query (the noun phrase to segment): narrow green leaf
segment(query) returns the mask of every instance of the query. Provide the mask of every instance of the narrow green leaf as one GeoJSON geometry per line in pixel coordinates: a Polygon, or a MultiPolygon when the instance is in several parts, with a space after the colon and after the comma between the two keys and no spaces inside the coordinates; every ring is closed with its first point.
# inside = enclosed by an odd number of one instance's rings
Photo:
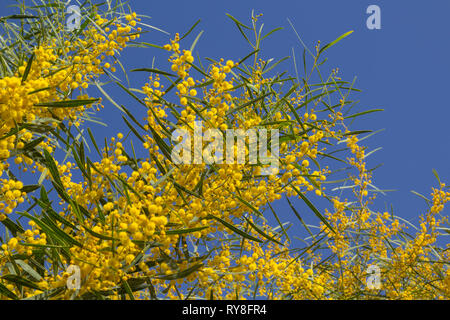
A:
{"type": "Polygon", "coordinates": [[[26,81],[30,71],[31,70],[31,66],[35,56],[34,52],[30,57],[27,64],[26,68],[22,77],[22,84],[26,81]]]}
{"type": "Polygon", "coordinates": [[[41,281],[42,280],[42,276],[29,265],[22,260],[18,259],[20,260],[15,260],[15,261],[20,267],[37,281],[41,281]]]}
{"type": "Polygon", "coordinates": [[[290,58],[290,56],[287,56],[279,60],[273,64],[267,69],[266,69],[261,73],[264,74],[275,68],[277,65],[286,60],[290,58]]]}
{"type": "Polygon", "coordinates": [[[428,203],[432,202],[428,199],[428,198],[421,194],[413,190],[411,190],[411,194],[412,193],[420,197],[426,201],[428,203]]]}
{"type": "Polygon", "coordinates": [[[119,82],[117,81],[114,82],[118,85],[126,92],[137,101],[142,105],[146,107],[146,104],[133,93],[127,88],[119,82]]]}
{"type": "Polygon", "coordinates": [[[63,108],[73,108],[85,105],[88,105],[96,102],[100,99],[96,99],[92,98],[94,99],[89,99],[71,100],[52,102],[48,102],[35,104],[35,106],[42,107],[63,108]]]}
{"type": "Polygon", "coordinates": [[[30,193],[34,191],[40,187],[40,185],[28,185],[24,186],[21,190],[21,191],[26,193],[30,193]]]}
{"type": "Polygon", "coordinates": [[[18,300],[19,298],[11,291],[5,286],[1,283],[0,284],[0,298],[2,295],[9,298],[13,300],[18,300]]]}
{"type": "Polygon", "coordinates": [[[95,139],[90,128],[88,128],[88,133],[93,144],[97,152],[100,156],[102,155],[97,144],[95,139]]]}
{"type": "Polygon", "coordinates": [[[281,30],[285,29],[283,27],[279,27],[274,29],[273,29],[270,31],[260,39],[262,40],[269,36],[275,32],[281,30]]]}
{"type": "Polygon", "coordinates": [[[130,123],[125,117],[126,116],[122,116],[122,117],[126,124],[133,133],[140,141],[144,143],[146,142],[142,137],[130,123]]]}
{"type": "Polygon", "coordinates": [[[18,233],[22,233],[26,231],[18,224],[14,222],[8,217],[5,217],[7,218],[0,222],[7,228],[7,229],[11,231],[11,232],[15,237],[17,234],[18,233]]]}
{"type": "Polygon", "coordinates": [[[201,21],[201,19],[200,19],[198,20],[194,23],[194,25],[179,39],[181,40],[187,37],[193,30],[201,21]]]}
{"type": "Polygon", "coordinates": [[[284,246],[284,244],[272,237],[267,234],[263,231],[257,226],[253,223],[247,218],[245,216],[246,221],[250,224],[250,226],[262,236],[267,239],[278,244],[282,246],[284,246]]]}
{"type": "Polygon", "coordinates": [[[132,72],[148,72],[153,73],[160,74],[173,77],[177,77],[178,76],[167,72],[156,69],[150,68],[139,68],[137,69],[133,69],[129,71],[132,72]]]}
{"type": "Polygon", "coordinates": [[[131,289],[128,283],[128,282],[123,280],[122,283],[122,288],[124,289],[128,296],[129,296],[130,300],[135,300],[135,298],[131,289]]]}
{"type": "Polygon", "coordinates": [[[290,239],[282,223],[277,214],[270,203],[268,204],[270,209],[271,209],[271,211],[276,219],[280,228],[288,240],[290,241],[290,239]]]}
{"type": "Polygon", "coordinates": [[[0,21],[6,20],[9,19],[38,19],[42,17],[30,15],[15,14],[13,15],[6,16],[4,17],[0,17],[0,21]]]}
{"type": "Polygon", "coordinates": [[[312,233],[308,227],[305,223],[303,219],[298,212],[294,207],[288,197],[286,197],[286,198],[291,209],[293,211],[297,218],[301,223],[310,235],[311,236],[314,238],[313,234],[312,233]]]}
{"type": "Polygon", "coordinates": [[[213,215],[208,215],[207,217],[211,219],[215,219],[229,229],[245,238],[249,239],[250,240],[262,243],[263,241],[259,239],[254,237],[247,233],[241,230],[229,223],[220,218],[213,215]]]}
{"type": "Polygon", "coordinates": [[[23,286],[38,290],[42,290],[41,289],[38,285],[31,281],[20,276],[11,274],[7,274],[9,275],[2,276],[1,278],[6,281],[13,283],[20,286],[23,286]]]}
{"type": "Polygon", "coordinates": [[[322,222],[334,233],[336,233],[335,231],[326,219],[311,202],[305,195],[301,192],[295,186],[291,185],[291,186],[307,205],[322,222]]]}
{"type": "Polygon", "coordinates": [[[200,227],[183,229],[169,230],[165,232],[168,235],[175,235],[186,234],[195,232],[200,231],[204,229],[208,228],[208,226],[203,226],[205,227],[200,227]]]}
{"type": "Polygon", "coordinates": [[[227,13],[225,14],[236,23],[236,24],[241,26],[249,30],[253,30],[252,29],[238,20],[234,17],[227,13]]]}
{"type": "Polygon", "coordinates": [[[336,39],[319,50],[319,55],[324,51],[326,50],[340,41],[348,36],[353,33],[353,30],[352,30],[340,36],[336,39]]]}
{"type": "Polygon", "coordinates": [[[112,99],[102,87],[101,85],[96,82],[95,83],[96,85],[99,90],[114,106],[120,110],[120,111],[125,112],[123,108],[112,99]]]}
{"type": "Polygon", "coordinates": [[[45,223],[40,219],[33,216],[26,212],[16,212],[34,221],[49,237],[53,236],[58,239],[63,241],[64,244],[67,243],[81,247],[82,247],[81,243],[80,243],[75,239],[74,238],[63,231],[54,223],[49,219],[46,220],[47,223],[45,223]]]}
{"type": "Polygon", "coordinates": [[[55,163],[53,158],[50,154],[45,148],[44,151],[44,157],[47,164],[47,169],[49,170],[52,177],[56,184],[62,188],[63,188],[63,186],[58,169],[55,163]]]}
{"type": "Polygon", "coordinates": [[[432,169],[433,173],[438,181],[439,184],[441,184],[441,181],[437,172],[434,168],[432,169]]]}
{"type": "Polygon", "coordinates": [[[23,149],[21,150],[26,151],[34,149],[34,147],[38,146],[41,142],[45,140],[47,137],[42,136],[24,145],[23,149]]]}
{"type": "Polygon", "coordinates": [[[258,210],[252,205],[241,197],[236,195],[235,197],[241,202],[248,207],[259,216],[263,216],[261,212],[258,211],[260,210],[258,210]]]}
{"type": "Polygon", "coordinates": [[[369,110],[362,112],[358,113],[348,116],[344,117],[344,119],[354,118],[359,116],[375,112],[384,111],[384,109],[371,109],[373,110],[369,110]]]}
{"type": "Polygon", "coordinates": [[[202,30],[197,36],[192,44],[190,48],[191,54],[194,51],[195,47],[204,31],[202,30]]]}
{"type": "Polygon", "coordinates": [[[253,51],[243,58],[238,61],[239,66],[240,65],[249,58],[253,55],[260,51],[260,49],[257,49],[253,51]]]}
{"type": "Polygon", "coordinates": [[[370,133],[373,131],[369,130],[358,130],[349,132],[343,134],[343,136],[356,135],[366,133],[370,133]]]}

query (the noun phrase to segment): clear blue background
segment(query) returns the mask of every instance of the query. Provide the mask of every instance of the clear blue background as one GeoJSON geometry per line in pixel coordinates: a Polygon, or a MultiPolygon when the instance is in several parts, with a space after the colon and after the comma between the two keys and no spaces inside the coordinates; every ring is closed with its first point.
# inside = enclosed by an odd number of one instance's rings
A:
{"type": "MultiPolygon", "coordinates": [[[[428,195],[437,182],[431,168],[437,169],[442,181],[450,181],[449,161],[450,157],[448,134],[449,99],[450,43],[448,17],[450,10],[450,2],[441,0],[419,1],[304,0],[300,1],[234,1],[195,0],[191,1],[155,1],[133,0],[129,3],[136,13],[152,16],[144,22],[167,31],[170,35],[155,31],[145,34],[140,40],[162,45],[177,32],[184,34],[197,19],[202,20],[196,31],[205,30],[196,48],[201,57],[221,58],[237,60],[251,51],[225,12],[248,24],[252,9],[265,15],[260,21],[264,23],[266,32],[280,26],[285,28],[267,39],[262,45],[264,58],[280,58],[290,55],[293,47],[300,61],[302,48],[288,22],[288,17],[307,45],[312,48],[319,39],[324,45],[349,30],[354,30],[353,34],[327,52],[327,68],[339,67],[344,80],[352,81],[357,76],[356,87],[364,91],[352,97],[360,101],[358,109],[384,108],[384,112],[371,114],[358,119],[353,125],[352,129],[386,130],[365,141],[369,148],[384,147],[369,158],[370,167],[380,163],[385,164],[375,172],[374,184],[383,189],[396,189],[397,191],[378,198],[377,205],[382,211],[385,205],[393,205],[395,213],[417,223],[418,217],[426,208],[423,200],[412,194],[410,189],[428,195]],[[381,7],[381,30],[369,30],[366,26],[366,9],[371,3],[381,7]]],[[[167,57],[158,49],[129,49],[121,59],[127,69],[150,67],[155,56],[156,65],[166,63],[167,57]]],[[[108,124],[110,129],[95,128],[101,140],[124,127],[120,114],[107,102],[107,108],[98,115],[108,124]]],[[[110,92],[132,110],[140,108],[115,87],[110,86],[110,92]]],[[[285,212],[290,221],[296,222],[284,201],[276,206],[285,212]]],[[[279,70],[288,70],[294,75],[293,64],[290,60],[281,64],[279,70]]],[[[13,2],[2,0],[0,7],[1,16],[7,11],[6,6],[13,2]]],[[[144,77],[139,75],[138,81],[132,81],[136,88],[144,77]]],[[[189,46],[195,35],[191,35],[185,43],[189,46]]],[[[306,217],[313,215],[305,211],[301,214],[306,217]]]]}

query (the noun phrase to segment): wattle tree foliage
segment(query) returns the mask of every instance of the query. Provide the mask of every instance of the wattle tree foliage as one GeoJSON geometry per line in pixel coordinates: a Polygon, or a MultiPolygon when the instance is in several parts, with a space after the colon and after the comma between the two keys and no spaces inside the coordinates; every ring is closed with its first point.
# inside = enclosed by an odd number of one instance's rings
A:
{"type": "MultiPolygon", "coordinates": [[[[353,84],[339,78],[335,70],[325,76],[321,71],[326,50],[351,33],[345,34],[329,44],[305,51],[304,72],[281,72],[278,63],[261,59],[261,42],[278,29],[266,33],[253,13],[249,25],[229,16],[250,45],[249,54],[238,61],[205,59],[200,61],[193,53],[198,39],[193,28],[182,36],[176,34],[169,42],[157,45],[138,41],[146,28],[138,14],[117,3],[97,6],[87,1],[81,9],[83,18],[79,29],[67,31],[65,1],[54,0],[43,3],[19,4],[16,15],[1,18],[0,59],[0,299],[446,299],[450,296],[449,249],[438,245],[438,237],[448,232],[448,216],[441,214],[450,196],[447,186],[441,181],[432,189],[429,210],[422,215],[420,225],[415,226],[389,212],[378,212],[371,209],[378,189],[372,184],[373,171],[366,166],[367,151],[361,140],[371,136],[370,131],[352,131],[347,121],[376,110],[351,113],[353,84]],[[227,129],[279,131],[279,166],[267,175],[262,174],[268,163],[176,163],[171,156],[178,141],[172,137],[177,129],[194,135],[195,121],[202,121],[203,130],[217,129],[224,137],[227,129]],[[164,50],[170,66],[147,66],[127,72],[119,60],[119,54],[126,55],[128,46],[164,50]],[[94,115],[101,108],[110,108],[122,116],[126,131],[118,132],[111,126],[108,141],[99,141],[89,125],[99,121],[94,115]],[[105,83],[111,83],[137,107],[130,108],[115,102],[117,92],[105,89],[105,83]],[[292,219],[288,224],[272,204],[281,199],[288,202],[292,219]],[[138,88],[130,88],[126,80],[137,72],[148,74],[148,80],[138,88]],[[367,284],[368,270],[378,270],[379,283],[367,284]],[[303,213],[316,215],[317,226],[305,224],[303,213]],[[296,204],[301,202],[309,211],[299,210],[296,204]],[[302,227],[305,235],[295,235],[302,227]]],[[[250,146],[248,140],[241,149],[232,149],[248,155],[250,146]]]]}

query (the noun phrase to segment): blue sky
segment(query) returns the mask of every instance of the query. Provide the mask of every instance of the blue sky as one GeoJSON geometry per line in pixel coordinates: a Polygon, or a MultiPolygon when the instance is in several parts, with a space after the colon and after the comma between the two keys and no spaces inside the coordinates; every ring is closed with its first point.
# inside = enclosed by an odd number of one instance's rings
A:
{"type": "MultiPolygon", "coordinates": [[[[202,19],[196,31],[205,30],[195,50],[203,57],[232,59],[237,60],[251,51],[225,12],[244,22],[248,22],[252,11],[265,14],[262,19],[266,32],[277,27],[285,27],[263,43],[263,58],[280,58],[291,55],[293,47],[299,60],[302,48],[287,20],[289,18],[307,45],[313,47],[317,40],[327,43],[349,30],[355,30],[352,35],[328,50],[326,68],[339,68],[344,79],[350,81],[357,76],[356,87],[364,91],[353,97],[359,101],[358,110],[381,108],[386,111],[359,118],[353,125],[354,129],[386,130],[365,141],[370,150],[379,147],[383,148],[369,158],[370,167],[381,163],[385,164],[375,172],[374,182],[380,189],[396,189],[397,191],[378,198],[376,206],[382,210],[385,204],[392,204],[396,214],[416,222],[418,215],[427,209],[423,201],[409,191],[414,190],[428,195],[437,182],[432,172],[434,167],[443,181],[450,181],[450,172],[448,164],[450,157],[447,122],[450,114],[447,92],[447,75],[450,70],[450,31],[447,25],[450,2],[437,0],[425,1],[369,1],[353,0],[339,1],[333,0],[275,1],[214,1],[210,0],[180,1],[155,1],[133,0],[129,3],[136,13],[152,16],[144,22],[167,31],[170,35],[153,30],[140,39],[144,41],[157,44],[165,44],[176,32],[185,33],[196,20],[202,19]],[[374,3],[381,8],[381,30],[369,30],[366,26],[366,8],[374,3]]],[[[132,49],[123,54],[122,61],[127,69],[151,67],[153,57],[157,63],[166,63],[167,58],[160,50],[149,48],[145,49],[132,49]]],[[[111,136],[111,130],[124,127],[119,113],[109,109],[98,114],[110,127],[105,129],[94,127],[101,138],[111,136]]],[[[294,72],[292,60],[280,65],[279,70],[294,72]]],[[[129,99],[117,90],[113,92],[120,101],[131,103],[129,99]]],[[[0,16],[7,12],[6,6],[14,1],[3,1],[0,6],[0,16]]],[[[290,209],[284,203],[276,205],[282,211],[290,209]]]]}

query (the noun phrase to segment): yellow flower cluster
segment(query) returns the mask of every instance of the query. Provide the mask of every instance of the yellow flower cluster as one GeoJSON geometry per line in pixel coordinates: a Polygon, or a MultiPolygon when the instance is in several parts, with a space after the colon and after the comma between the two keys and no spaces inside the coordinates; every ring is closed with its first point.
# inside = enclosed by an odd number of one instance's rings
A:
{"type": "MultiPolygon", "coordinates": [[[[10,180],[6,179],[0,179],[1,188],[0,191],[2,195],[3,200],[0,204],[0,210],[6,214],[10,214],[17,206],[19,204],[24,202],[24,197],[26,193],[21,191],[22,187],[23,187],[23,183],[19,181],[10,180]]],[[[0,221],[4,220],[5,216],[4,214],[0,214],[0,221]]]]}
{"type": "MultiPolygon", "coordinates": [[[[41,126],[49,123],[56,126],[57,121],[68,120],[78,126],[83,121],[80,117],[91,105],[75,107],[50,107],[51,103],[64,101],[68,94],[78,88],[85,89],[100,75],[104,73],[104,68],[114,72],[115,68],[105,59],[109,57],[114,57],[118,51],[122,50],[128,42],[139,37],[140,28],[134,28],[137,18],[135,13],[126,16],[126,22],[114,22],[97,15],[94,25],[89,25],[75,41],[54,39],[35,48],[29,61],[18,68],[16,74],[0,78],[0,174],[9,167],[7,160],[12,157],[16,164],[21,164],[25,168],[33,164],[33,160],[20,151],[36,134],[28,127],[32,125],[41,126]],[[63,48],[59,46],[63,41],[63,48]]],[[[22,194],[18,195],[19,189],[12,195],[8,188],[13,181],[4,178],[1,183],[2,189],[0,207],[0,219],[4,219],[14,209],[16,204],[24,201],[22,194]]],[[[42,148],[52,152],[54,147],[49,139],[37,144],[42,148]]],[[[87,95],[80,90],[77,100],[88,99],[87,95]]]]}

